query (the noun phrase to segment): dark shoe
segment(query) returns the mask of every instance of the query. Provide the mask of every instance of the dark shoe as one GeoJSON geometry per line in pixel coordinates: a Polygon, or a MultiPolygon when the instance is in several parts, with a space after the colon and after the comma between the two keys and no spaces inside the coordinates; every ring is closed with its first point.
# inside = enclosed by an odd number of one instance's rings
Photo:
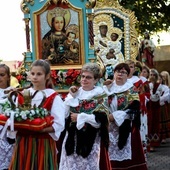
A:
{"type": "Polygon", "coordinates": [[[166,144],[166,139],[163,139],[161,142],[161,144],[166,144]]]}
{"type": "Polygon", "coordinates": [[[150,152],[155,152],[155,151],[154,147],[150,147],[150,152]]]}

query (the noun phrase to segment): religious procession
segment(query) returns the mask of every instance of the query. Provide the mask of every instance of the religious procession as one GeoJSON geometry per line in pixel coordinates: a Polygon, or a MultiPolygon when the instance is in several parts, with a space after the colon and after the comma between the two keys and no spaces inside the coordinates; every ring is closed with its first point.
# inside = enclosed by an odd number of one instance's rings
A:
{"type": "Polygon", "coordinates": [[[140,21],[135,15],[134,11],[123,7],[123,1],[113,0],[41,0],[37,1],[29,0],[21,2],[21,10],[24,16],[26,39],[26,50],[23,54],[24,60],[15,64],[16,72],[11,72],[8,64],[0,63],[0,170],[155,170],[159,169],[166,170],[170,168],[168,155],[165,155],[170,149],[170,72],[163,67],[159,68],[155,61],[155,54],[156,46],[151,38],[150,29],[141,30],[141,36],[139,41],[139,31],[135,25],[140,21]],[[167,164],[163,165],[156,160],[160,159],[165,156],[167,164]],[[163,152],[161,146],[168,146],[163,152]],[[162,156],[156,154],[162,152],[162,156]]]}

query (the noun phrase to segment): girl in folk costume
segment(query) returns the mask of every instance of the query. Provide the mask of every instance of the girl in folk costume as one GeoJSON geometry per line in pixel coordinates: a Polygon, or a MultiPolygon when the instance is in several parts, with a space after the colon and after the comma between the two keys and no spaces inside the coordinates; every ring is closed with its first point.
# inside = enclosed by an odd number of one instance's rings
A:
{"type": "Polygon", "coordinates": [[[142,65],[142,70],[140,74],[140,76],[139,76],[143,83],[145,83],[146,82],[147,84],[150,72],[150,69],[148,67],[144,65],[143,67],[142,65]]]}
{"type": "Polygon", "coordinates": [[[68,118],[66,124],[66,135],[63,143],[61,156],[59,169],[62,170],[95,170],[110,170],[111,168],[107,150],[109,142],[108,126],[108,122],[107,109],[101,104],[103,96],[102,96],[104,92],[102,88],[96,85],[101,75],[100,72],[100,67],[95,63],[87,63],[82,67],[81,76],[81,87],[78,88],[74,86],[70,88],[70,92],[65,100],[65,104],[68,110],[68,118]]]}
{"type": "Polygon", "coordinates": [[[150,72],[149,81],[150,81],[149,85],[150,93],[150,99],[147,106],[148,110],[148,140],[150,147],[150,151],[154,151],[155,146],[159,146],[160,144],[159,126],[160,124],[159,125],[160,118],[159,120],[160,114],[160,99],[162,92],[162,88],[161,84],[157,82],[158,80],[158,71],[155,69],[151,69],[150,72]]]}
{"type": "Polygon", "coordinates": [[[149,99],[150,95],[149,86],[149,80],[148,82],[149,74],[149,68],[146,66],[142,66],[142,63],[138,61],[135,64],[136,72],[135,74],[139,76],[139,77],[142,82],[142,84],[139,90],[140,103],[141,117],[141,123],[140,130],[141,138],[145,155],[145,156],[147,160],[147,143],[148,127],[147,110],[147,103],[149,99]]]}
{"type": "MultiPolygon", "coordinates": [[[[13,139],[13,141],[9,139],[9,131],[5,132],[3,136],[3,129],[4,127],[0,125],[0,158],[0,169],[3,170],[8,169],[9,167],[10,162],[12,157],[12,155],[15,139],[13,139]]],[[[7,99],[7,94],[5,94],[5,91],[12,89],[12,87],[10,87],[10,69],[7,65],[3,64],[0,64],[0,103],[7,99]]],[[[2,110],[0,106],[0,115],[2,112],[2,110]]]]}
{"type": "Polygon", "coordinates": [[[159,74],[161,75],[163,80],[163,84],[167,85],[170,89],[170,76],[168,72],[167,71],[163,71],[159,74]]]}
{"type": "Polygon", "coordinates": [[[148,67],[146,66],[142,66],[142,70],[140,74],[140,79],[141,79],[143,83],[142,87],[140,91],[139,97],[140,97],[141,114],[141,125],[140,129],[142,144],[143,142],[143,147],[145,154],[146,157],[147,155],[147,147],[148,131],[148,118],[147,116],[148,112],[147,108],[147,104],[149,100],[150,96],[149,82],[148,80],[150,71],[148,67]]]}
{"type": "Polygon", "coordinates": [[[159,83],[163,84],[162,85],[162,93],[160,99],[160,106],[161,104],[160,113],[160,140],[162,144],[166,143],[166,138],[169,138],[170,136],[170,104],[168,103],[168,99],[170,92],[168,81],[170,84],[169,77],[169,73],[165,71],[162,71],[159,76],[159,83]]]}
{"type": "MultiPolygon", "coordinates": [[[[170,76],[168,72],[167,71],[163,71],[159,74],[161,74],[163,80],[163,84],[164,84],[168,86],[170,89],[170,76]]],[[[169,90],[169,95],[167,99],[168,103],[169,103],[170,103],[170,96],[170,92],[169,90]]],[[[170,106],[170,104],[169,104],[169,108],[170,106]]]]}
{"type": "MultiPolygon", "coordinates": [[[[38,107],[46,95],[46,98],[42,107],[49,111],[50,115],[54,118],[51,126],[46,127],[43,129],[38,131],[24,130],[18,130],[17,134],[16,145],[14,150],[13,157],[12,161],[10,165],[10,170],[31,170],[29,169],[45,170],[49,169],[54,170],[58,170],[57,163],[57,154],[56,141],[60,138],[60,134],[63,130],[65,125],[65,107],[63,102],[59,95],[51,88],[52,86],[50,79],[50,65],[44,60],[39,60],[33,61],[30,71],[30,78],[32,85],[32,87],[28,89],[30,93],[30,95],[37,94],[32,98],[31,102],[31,106],[38,107]]],[[[22,104],[23,100],[22,96],[18,96],[18,103],[22,104]]]]}
{"type": "Polygon", "coordinates": [[[134,86],[132,82],[127,78],[130,73],[130,69],[127,63],[120,63],[115,67],[114,72],[114,80],[111,84],[102,86],[103,88],[108,95],[108,98],[104,101],[108,104],[108,108],[110,112],[109,117],[110,122],[109,131],[110,142],[109,149],[109,156],[111,162],[112,170],[137,170],[135,169],[142,170],[147,170],[147,168],[143,150],[140,135],[140,105],[138,92],[134,91],[134,86]]]}

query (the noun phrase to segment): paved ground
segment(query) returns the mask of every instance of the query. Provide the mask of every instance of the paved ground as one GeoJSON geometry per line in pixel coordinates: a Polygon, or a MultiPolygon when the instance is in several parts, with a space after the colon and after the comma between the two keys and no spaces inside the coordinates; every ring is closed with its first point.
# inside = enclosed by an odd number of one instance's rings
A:
{"type": "Polygon", "coordinates": [[[148,166],[148,170],[170,170],[170,139],[168,139],[166,144],[161,144],[161,146],[157,148],[156,148],[155,152],[151,152],[147,154],[148,164],[147,162],[148,166]]]}

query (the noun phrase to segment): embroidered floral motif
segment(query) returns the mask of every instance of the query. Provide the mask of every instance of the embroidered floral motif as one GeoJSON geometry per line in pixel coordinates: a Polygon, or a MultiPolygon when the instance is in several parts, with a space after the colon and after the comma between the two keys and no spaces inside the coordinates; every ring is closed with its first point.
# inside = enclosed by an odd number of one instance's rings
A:
{"type": "Polygon", "coordinates": [[[72,108],[71,107],[71,111],[79,113],[84,112],[88,114],[91,114],[92,110],[94,110],[97,106],[98,102],[97,104],[97,100],[82,100],[78,103],[80,103],[79,106],[72,108]]]}
{"type": "Polygon", "coordinates": [[[118,100],[117,98],[118,104],[118,110],[123,110],[121,109],[125,108],[126,105],[125,105],[128,101],[127,96],[124,94],[120,94],[122,95],[117,95],[118,100]]]}

